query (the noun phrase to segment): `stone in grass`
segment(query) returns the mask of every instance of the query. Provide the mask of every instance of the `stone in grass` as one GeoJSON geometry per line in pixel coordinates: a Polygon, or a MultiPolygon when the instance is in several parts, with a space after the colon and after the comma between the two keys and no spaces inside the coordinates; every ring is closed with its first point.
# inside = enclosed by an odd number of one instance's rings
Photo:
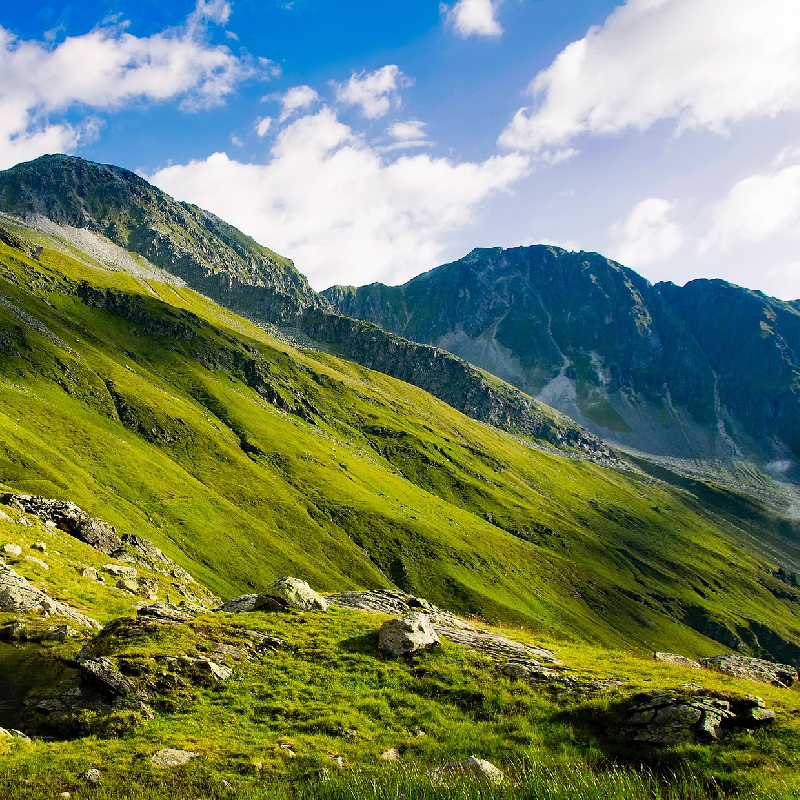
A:
{"type": "Polygon", "coordinates": [[[32,544],[31,548],[40,552],[45,553],[47,552],[47,546],[45,542],[41,541],[37,541],[32,544]]]}
{"type": "Polygon", "coordinates": [[[716,670],[730,676],[765,683],[784,688],[788,688],[798,681],[798,671],[794,666],[733,654],[725,654],[718,656],[702,659],[701,663],[703,667],[716,670]]]}
{"type": "Polygon", "coordinates": [[[78,660],[78,666],[83,677],[106,693],[116,696],[132,695],[136,693],[136,686],[130,679],[124,676],[110,659],[103,657],[93,659],[83,658],[78,660]]]}
{"type": "Polygon", "coordinates": [[[400,618],[389,620],[383,624],[380,630],[378,644],[379,650],[393,656],[407,656],[412,655],[439,644],[439,638],[426,615],[414,612],[400,618]]]}
{"type": "Polygon", "coordinates": [[[396,748],[392,748],[380,754],[380,760],[391,762],[396,762],[400,760],[400,752],[396,748]]]}
{"type": "Polygon", "coordinates": [[[34,556],[26,555],[23,559],[36,565],[45,570],[49,570],[49,566],[46,562],[34,556]]]}
{"type": "Polygon", "coordinates": [[[16,739],[23,742],[31,742],[31,739],[27,735],[20,731],[15,729],[8,729],[0,727],[0,737],[4,737],[16,739]]]}
{"type": "Polygon", "coordinates": [[[460,776],[465,776],[493,784],[501,784],[504,779],[504,773],[490,762],[472,755],[464,761],[459,763],[447,764],[433,771],[432,776],[436,781],[442,781],[449,777],[460,776]]]}
{"type": "Polygon", "coordinates": [[[90,784],[96,785],[101,782],[101,771],[95,768],[92,768],[87,770],[79,776],[84,781],[90,784]]]}
{"type": "Polygon", "coordinates": [[[22,555],[22,547],[15,543],[9,543],[2,546],[2,552],[6,555],[14,557],[18,557],[22,555]]]}
{"type": "Polygon", "coordinates": [[[105,564],[102,568],[105,572],[115,577],[122,578],[135,579],[138,573],[136,568],[126,566],[110,564],[105,564]]]}
{"type": "Polygon", "coordinates": [[[169,748],[165,748],[158,751],[152,755],[150,761],[152,765],[161,768],[170,768],[186,764],[195,758],[199,757],[200,754],[196,752],[169,748]]]}
{"type": "Polygon", "coordinates": [[[655,660],[673,665],[695,669],[702,669],[701,663],[681,655],[671,653],[655,652],[654,656],[655,660]]]}

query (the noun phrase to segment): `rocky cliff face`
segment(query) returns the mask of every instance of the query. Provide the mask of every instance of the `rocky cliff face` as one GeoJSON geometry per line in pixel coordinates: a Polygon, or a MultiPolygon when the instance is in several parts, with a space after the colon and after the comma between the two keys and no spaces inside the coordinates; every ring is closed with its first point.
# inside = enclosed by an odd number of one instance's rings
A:
{"type": "Polygon", "coordinates": [[[342,313],[374,322],[405,337],[442,347],[499,376],[562,411],[611,441],[660,455],[729,461],[745,456],[786,467],[800,456],[800,312],[797,303],[787,303],[720,281],[697,280],[682,288],[669,284],[652,285],[634,272],[595,253],[569,252],[549,245],[506,249],[477,249],[459,261],[439,267],[400,286],[333,287],[323,293],[342,313]]]}
{"type": "Polygon", "coordinates": [[[135,174],[119,167],[103,165],[64,155],[49,155],[0,172],[0,210],[36,224],[37,218],[44,218],[67,229],[87,230],[100,234],[131,253],[137,254],[207,295],[241,311],[284,322],[293,321],[308,307],[327,307],[327,302],[315,293],[289,260],[260,245],[217,217],[194,206],[176,201],[135,174]]]}

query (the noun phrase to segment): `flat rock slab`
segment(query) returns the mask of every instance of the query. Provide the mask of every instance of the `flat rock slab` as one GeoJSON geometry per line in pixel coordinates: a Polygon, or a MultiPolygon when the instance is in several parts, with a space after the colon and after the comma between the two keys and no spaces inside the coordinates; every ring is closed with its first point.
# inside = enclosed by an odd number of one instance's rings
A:
{"type": "Polygon", "coordinates": [[[200,756],[197,752],[169,748],[165,748],[158,751],[152,755],[150,761],[152,765],[161,768],[169,768],[183,765],[200,756]]]}
{"type": "Polygon", "coordinates": [[[700,663],[704,667],[715,670],[727,675],[773,685],[784,688],[792,686],[798,679],[798,671],[790,665],[776,663],[760,659],[731,654],[717,656],[702,659],[700,663]]]}
{"type": "Polygon", "coordinates": [[[681,655],[672,653],[656,652],[654,654],[655,660],[660,662],[667,663],[672,665],[685,667],[695,669],[701,669],[702,666],[699,662],[681,655]]]}

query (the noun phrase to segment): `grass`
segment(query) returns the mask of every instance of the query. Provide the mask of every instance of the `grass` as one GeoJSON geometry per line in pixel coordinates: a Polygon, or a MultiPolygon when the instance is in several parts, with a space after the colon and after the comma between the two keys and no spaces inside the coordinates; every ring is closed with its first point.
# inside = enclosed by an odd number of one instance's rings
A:
{"type": "Polygon", "coordinates": [[[686,622],[708,619],[741,636],[757,621],[784,642],[800,642],[792,596],[777,598],[764,579],[777,564],[753,556],[735,521],[708,515],[692,495],[633,472],[618,471],[549,454],[469,419],[414,387],[321,353],[295,350],[194,292],[88,267],[46,247],[37,263],[2,245],[0,291],[20,310],[39,321],[38,330],[23,324],[13,306],[0,306],[0,432],[0,481],[15,489],[71,499],[126,531],[146,536],[221,596],[256,590],[282,574],[297,574],[323,590],[397,585],[448,608],[604,646],[678,650],[689,655],[709,655],[723,648],[686,622]]]}
{"type": "MultiPolygon", "coordinates": [[[[561,643],[557,649],[579,675],[625,677],[631,684],[589,697],[581,693],[560,696],[502,676],[487,658],[448,643],[411,661],[386,659],[377,652],[377,631],[383,617],[333,609],[326,613],[205,615],[186,625],[168,626],[144,639],[110,641],[102,651],[157,672],[167,656],[211,654],[218,642],[243,646],[245,628],[281,637],[286,647],[234,663],[234,676],[222,685],[194,689],[193,696],[162,705],[159,715],[115,736],[93,736],[67,741],[9,745],[1,741],[0,791],[5,798],[50,798],[65,790],[80,798],[180,797],[415,798],[459,797],[470,798],[708,798],[726,796],[788,798],[799,780],[795,755],[800,739],[800,692],[755,685],[704,672],[699,679],[708,689],[740,694],[756,689],[779,714],[775,727],[717,745],[692,745],[652,751],[623,745],[615,736],[619,707],[638,691],[656,692],[685,682],[686,671],[625,654],[561,643]],[[499,789],[458,779],[445,787],[432,779],[429,770],[475,754],[506,771],[509,780],[499,789]],[[200,757],[185,767],[164,771],[150,766],[149,756],[164,746],[200,752],[200,757]],[[104,774],[101,787],[87,787],[78,776],[93,766],[104,774]],[[391,747],[400,750],[400,764],[383,763],[379,756],[391,747]],[[338,770],[333,757],[342,757],[343,769],[338,770]],[[414,735],[417,725],[426,735],[414,735]]],[[[79,644],[68,642],[45,650],[46,659],[68,659],[79,644]]]]}

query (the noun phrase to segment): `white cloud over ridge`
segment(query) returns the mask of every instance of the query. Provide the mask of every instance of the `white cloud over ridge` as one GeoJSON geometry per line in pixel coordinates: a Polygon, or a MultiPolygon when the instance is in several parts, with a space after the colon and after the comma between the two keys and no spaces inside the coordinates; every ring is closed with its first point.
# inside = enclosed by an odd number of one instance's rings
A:
{"type": "Polygon", "coordinates": [[[101,27],[81,36],[69,37],[55,47],[36,41],[22,41],[0,26],[0,168],[50,152],[70,151],[96,131],[97,123],[91,120],[76,126],[65,122],[51,123],[48,116],[76,106],[97,109],[113,109],[137,100],[160,101],[182,98],[181,106],[188,111],[220,104],[252,69],[250,65],[233,55],[227,47],[208,45],[205,34],[207,21],[224,22],[230,13],[230,5],[220,0],[200,0],[182,28],[168,30],[146,37],[137,37],[125,32],[123,24],[101,27]]]}
{"type": "Polygon", "coordinates": [[[503,29],[496,17],[500,0],[459,0],[450,8],[445,3],[440,4],[441,11],[446,14],[447,21],[459,35],[465,38],[473,35],[489,37],[497,37],[503,34],[503,29]]]}
{"type": "Polygon", "coordinates": [[[684,233],[680,225],[670,218],[675,206],[672,202],[657,198],[647,198],[634,206],[625,220],[613,225],[610,232],[611,241],[615,243],[612,255],[619,262],[634,269],[639,269],[643,265],[665,260],[676,254],[684,243],[684,233]]]}
{"type": "Polygon", "coordinates": [[[788,238],[800,244],[800,164],[792,164],[776,171],[751,175],[737,182],[714,209],[711,228],[700,244],[699,253],[704,254],[714,251],[725,253],[740,245],[749,243],[758,244],[774,238],[788,238]]]}
{"type": "Polygon", "coordinates": [[[387,65],[371,73],[354,73],[347,82],[336,84],[336,98],[339,102],[360,106],[363,114],[370,119],[376,119],[382,117],[393,107],[398,107],[400,100],[398,93],[399,89],[411,85],[412,81],[403,74],[396,65],[387,65]]]}
{"type": "Polygon", "coordinates": [[[568,45],[547,69],[537,75],[527,91],[535,98],[533,107],[520,109],[500,136],[502,146],[535,151],[564,145],[582,133],[616,134],[628,129],[645,130],[662,119],[676,119],[678,131],[700,127],[724,134],[730,124],[754,117],[775,115],[788,110],[800,110],[800,4],[795,0],[629,0],[613,12],[601,27],[590,28],[585,37],[568,45]]]}
{"type": "Polygon", "coordinates": [[[224,153],[215,153],[204,160],[168,167],[151,176],[152,181],[170,194],[205,207],[271,247],[293,259],[317,289],[336,283],[360,283],[377,280],[399,282],[437,264],[450,235],[470,223],[481,203],[495,193],[505,191],[528,172],[529,159],[521,154],[498,155],[481,162],[458,163],[424,154],[386,160],[377,149],[369,146],[328,107],[290,123],[277,137],[266,165],[239,163],[224,153]]]}

